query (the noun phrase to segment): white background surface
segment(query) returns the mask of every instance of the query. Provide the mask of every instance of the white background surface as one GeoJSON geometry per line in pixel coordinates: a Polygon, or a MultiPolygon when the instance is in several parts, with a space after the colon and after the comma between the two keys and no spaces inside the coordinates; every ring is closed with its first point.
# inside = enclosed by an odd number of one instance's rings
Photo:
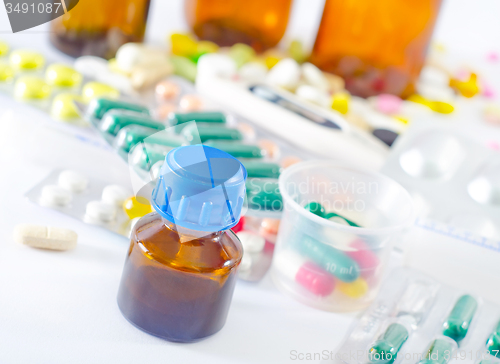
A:
{"type": "MultiPolygon", "coordinates": [[[[39,112],[15,103],[7,97],[0,96],[0,165],[0,363],[287,363],[292,349],[304,353],[309,352],[334,351],[353,319],[353,315],[340,315],[318,311],[304,306],[279,293],[268,278],[258,284],[238,283],[227,323],[223,330],[215,336],[196,344],[173,344],[150,336],[131,326],[121,315],[116,304],[116,294],[128,243],[125,239],[95,227],[88,226],[58,213],[35,206],[22,198],[23,194],[54,168],[73,168],[86,172],[91,176],[119,183],[127,179],[127,168],[113,152],[75,140],[72,129],[55,128],[54,123],[39,112]],[[14,244],[11,231],[16,223],[34,223],[68,227],[79,233],[79,245],[74,251],[60,253],[41,251],[14,244]]],[[[493,0],[447,0],[436,30],[436,38],[452,51],[472,57],[483,57],[487,52],[500,49],[500,2],[493,0]]],[[[147,39],[156,43],[164,41],[167,32],[184,28],[182,0],[153,0],[147,39]]],[[[41,50],[52,59],[70,60],[53,50],[49,44],[46,24],[25,33],[12,35],[2,5],[0,7],[0,36],[12,44],[41,50]]],[[[287,37],[299,36],[305,40],[314,39],[314,27],[309,24],[319,18],[323,1],[317,0],[297,0],[287,37]]]]}

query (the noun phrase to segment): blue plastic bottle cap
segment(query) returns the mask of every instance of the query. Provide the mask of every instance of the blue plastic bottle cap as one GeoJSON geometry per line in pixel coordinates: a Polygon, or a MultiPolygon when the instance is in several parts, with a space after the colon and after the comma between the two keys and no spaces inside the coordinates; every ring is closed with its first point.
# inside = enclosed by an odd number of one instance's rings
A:
{"type": "Polygon", "coordinates": [[[212,147],[201,145],[180,146],[169,152],[159,174],[158,181],[152,195],[152,204],[156,211],[164,218],[179,226],[197,231],[212,232],[225,230],[231,228],[239,221],[245,195],[245,182],[247,175],[245,168],[238,160],[227,153],[212,147]]]}

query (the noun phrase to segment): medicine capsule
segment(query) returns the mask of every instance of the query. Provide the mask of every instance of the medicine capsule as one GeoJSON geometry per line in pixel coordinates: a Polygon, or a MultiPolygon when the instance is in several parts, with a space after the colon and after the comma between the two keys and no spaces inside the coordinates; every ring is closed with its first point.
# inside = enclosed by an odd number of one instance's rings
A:
{"type": "Polygon", "coordinates": [[[201,109],[203,105],[201,98],[195,95],[184,95],[179,101],[179,108],[187,112],[193,111],[197,111],[201,109]]]}
{"type": "Polygon", "coordinates": [[[349,248],[355,249],[351,251],[346,251],[346,254],[353,259],[359,264],[361,271],[361,275],[365,278],[367,278],[374,274],[380,263],[378,256],[371,250],[363,240],[358,239],[349,244],[349,248]]]}
{"type": "Polygon", "coordinates": [[[14,50],[10,55],[10,63],[15,69],[20,71],[35,70],[41,69],[45,63],[45,59],[43,55],[37,52],[32,51],[28,50],[14,50]]]}
{"type": "Polygon", "coordinates": [[[15,227],[14,232],[14,239],[16,242],[36,248],[62,251],[72,249],[76,247],[78,235],[73,231],[68,229],[51,227],[28,224],[20,224],[15,227]]]}
{"type": "Polygon", "coordinates": [[[360,277],[354,281],[349,283],[341,281],[338,282],[338,290],[343,293],[343,294],[352,298],[359,298],[363,296],[367,293],[369,287],[367,281],[360,277]]]}
{"type": "Polygon", "coordinates": [[[51,88],[42,78],[34,76],[21,76],[16,82],[14,88],[14,94],[15,98],[19,99],[30,100],[39,100],[46,99],[50,96],[51,92],[51,88]]]}
{"type": "Polygon", "coordinates": [[[58,185],[74,193],[81,192],[87,188],[89,181],[87,177],[80,173],[72,170],[64,170],[59,174],[58,179],[58,185]]]}
{"type": "Polygon", "coordinates": [[[478,304],[475,298],[469,295],[463,295],[458,299],[449,315],[443,325],[443,335],[447,336],[456,341],[457,343],[464,339],[467,334],[471,322],[477,310],[478,304]]]}
{"type": "Polygon", "coordinates": [[[313,294],[322,297],[330,295],[334,291],[336,284],[335,278],[323,269],[311,262],[309,262],[300,255],[289,250],[276,254],[273,262],[274,268],[291,280],[295,282],[313,294]]]}
{"type": "Polygon", "coordinates": [[[130,195],[127,189],[119,185],[107,185],[102,192],[102,201],[103,201],[112,205],[118,206],[122,206],[124,202],[130,195]]]}
{"type": "Polygon", "coordinates": [[[89,201],[86,206],[86,214],[89,219],[93,222],[110,222],[114,220],[116,216],[116,205],[112,204],[102,201],[89,201]]]}
{"type": "Polygon", "coordinates": [[[238,142],[226,141],[215,141],[211,140],[204,144],[214,147],[223,151],[237,158],[263,158],[266,152],[257,146],[246,144],[238,142]]]}
{"type": "Polygon", "coordinates": [[[9,53],[10,47],[6,42],[0,41],[0,57],[4,56],[9,53]]]}
{"type": "Polygon", "coordinates": [[[332,109],[337,111],[342,114],[347,114],[349,110],[350,95],[346,92],[341,92],[334,94],[332,97],[331,103],[331,107],[332,109]]]}
{"type": "Polygon", "coordinates": [[[489,352],[491,356],[492,355],[496,357],[500,357],[500,321],[499,321],[493,332],[488,338],[486,342],[486,348],[489,352]]]}
{"type": "MultiPolygon", "coordinates": [[[[129,218],[132,219],[143,216],[153,211],[151,205],[148,203],[143,203],[138,201],[136,197],[133,196],[124,201],[123,209],[129,218]]],[[[146,202],[143,198],[141,201],[143,200],[146,202]]]]}
{"type": "Polygon", "coordinates": [[[181,91],[180,87],[176,84],[173,82],[165,80],[158,83],[155,88],[155,92],[158,99],[163,100],[172,100],[176,98],[180,95],[181,91]]]}
{"type": "Polygon", "coordinates": [[[90,102],[92,99],[100,97],[111,98],[117,98],[120,96],[120,92],[115,88],[105,84],[98,82],[93,81],[87,83],[83,86],[82,93],[83,98],[86,102],[90,102]]]}
{"type": "Polygon", "coordinates": [[[407,340],[409,336],[408,329],[403,325],[399,323],[394,323],[389,325],[386,330],[377,341],[373,344],[369,350],[369,360],[371,363],[384,364],[392,363],[396,358],[399,351],[402,346],[407,340]]]}
{"type": "Polygon", "coordinates": [[[80,85],[82,81],[82,75],[77,71],[71,67],[63,64],[53,64],[48,66],[45,74],[45,78],[47,83],[52,86],[67,87],[76,87],[80,85]]]}
{"type": "Polygon", "coordinates": [[[281,168],[278,164],[269,162],[255,161],[242,161],[243,166],[247,169],[247,176],[250,178],[279,178],[281,172],[281,168]]]}
{"type": "Polygon", "coordinates": [[[52,102],[51,115],[56,119],[65,121],[80,118],[80,113],[74,102],[75,101],[83,102],[83,100],[80,95],[76,94],[66,93],[61,93],[54,98],[52,102]]]}
{"type": "Polygon", "coordinates": [[[102,98],[94,98],[90,103],[88,107],[87,113],[92,117],[100,120],[104,115],[107,112],[111,110],[116,109],[131,111],[144,114],[149,116],[149,111],[147,107],[137,104],[135,104],[124,101],[114,99],[102,98]]]}
{"type": "Polygon", "coordinates": [[[347,222],[350,226],[356,227],[360,227],[359,225],[352,221],[346,218],[345,217],[333,212],[329,212],[331,213],[326,213],[324,216],[326,219],[341,218],[347,222]]]}
{"type": "Polygon", "coordinates": [[[68,205],[71,201],[72,197],[71,193],[67,190],[57,185],[47,185],[42,188],[40,202],[41,206],[54,207],[64,207],[68,205]]]}
{"type": "Polygon", "coordinates": [[[453,354],[457,348],[457,343],[447,337],[441,337],[432,341],[423,356],[424,359],[418,362],[418,364],[446,364],[453,358],[453,354]]]}
{"type": "Polygon", "coordinates": [[[211,125],[212,126],[203,126],[194,124],[196,125],[191,125],[183,129],[182,134],[186,140],[188,142],[192,144],[198,144],[199,142],[203,143],[209,140],[242,140],[243,138],[241,132],[236,129],[227,128],[227,127],[211,125]]]}
{"type": "Polygon", "coordinates": [[[346,282],[354,282],[360,275],[360,269],[358,263],[341,251],[328,245],[323,243],[308,235],[299,236],[296,245],[299,252],[310,259],[324,269],[335,276],[340,280],[346,282]]]}
{"type": "Polygon", "coordinates": [[[15,75],[15,72],[13,67],[9,64],[4,62],[0,62],[0,82],[8,82],[13,80],[15,75]]]}
{"type": "Polygon", "coordinates": [[[279,190],[278,180],[274,179],[260,179],[252,178],[247,181],[246,186],[246,191],[249,207],[254,209],[261,210],[281,211],[283,207],[283,203],[281,194],[279,190]]]}
{"type": "MultiPolygon", "coordinates": [[[[178,126],[191,121],[207,123],[211,123],[226,124],[226,118],[224,114],[220,112],[191,112],[189,113],[173,113],[169,114],[168,119],[168,124],[171,126],[178,126]]],[[[175,129],[179,131],[183,128],[175,129]]]]}
{"type": "Polygon", "coordinates": [[[160,132],[156,129],[138,125],[130,125],[122,128],[118,133],[115,140],[115,148],[120,149],[128,153],[134,145],[144,141],[148,144],[155,144],[167,146],[174,148],[182,145],[183,139],[176,135],[172,135],[165,131],[160,132]]]}
{"type": "Polygon", "coordinates": [[[143,145],[139,144],[134,147],[132,151],[131,160],[134,166],[138,166],[142,169],[148,171],[158,162],[163,162],[168,152],[174,148],[161,145],[149,144],[143,145]]]}
{"type": "Polygon", "coordinates": [[[126,126],[131,125],[138,125],[146,127],[160,131],[165,129],[163,124],[151,118],[144,114],[130,111],[122,110],[116,110],[112,109],[104,115],[100,124],[99,125],[99,129],[103,132],[108,133],[112,135],[117,135],[120,130],[126,126]]]}
{"type": "Polygon", "coordinates": [[[325,217],[326,212],[325,211],[324,207],[320,204],[316,202],[309,202],[304,208],[314,214],[321,217],[325,217]]]}

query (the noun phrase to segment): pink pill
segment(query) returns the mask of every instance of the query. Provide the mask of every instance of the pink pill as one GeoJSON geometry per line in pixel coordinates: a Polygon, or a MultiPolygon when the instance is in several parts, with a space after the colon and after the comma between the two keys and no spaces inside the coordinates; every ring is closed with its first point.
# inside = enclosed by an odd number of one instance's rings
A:
{"type": "Polygon", "coordinates": [[[158,98],[158,99],[167,101],[172,100],[178,97],[180,93],[180,87],[176,84],[172,82],[168,81],[160,81],[156,86],[155,91],[158,98]]]}
{"type": "Polygon", "coordinates": [[[357,249],[354,251],[347,251],[346,254],[353,259],[359,264],[361,271],[361,275],[365,278],[372,276],[375,272],[379,265],[379,259],[375,253],[369,248],[363,240],[358,239],[349,244],[349,248],[357,249]]]}
{"type": "Polygon", "coordinates": [[[487,98],[491,99],[495,98],[496,94],[494,90],[490,85],[484,84],[482,86],[482,95],[487,98]]]}
{"type": "Polygon", "coordinates": [[[394,114],[399,112],[402,104],[402,100],[398,97],[394,95],[388,94],[382,94],[378,96],[377,95],[375,107],[379,111],[386,114],[394,114]]]}
{"type": "Polygon", "coordinates": [[[319,296],[326,296],[330,294],[334,290],[335,286],[335,280],[333,276],[326,271],[314,264],[315,263],[307,262],[300,267],[295,277],[295,281],[312,293],[319,296]]]}

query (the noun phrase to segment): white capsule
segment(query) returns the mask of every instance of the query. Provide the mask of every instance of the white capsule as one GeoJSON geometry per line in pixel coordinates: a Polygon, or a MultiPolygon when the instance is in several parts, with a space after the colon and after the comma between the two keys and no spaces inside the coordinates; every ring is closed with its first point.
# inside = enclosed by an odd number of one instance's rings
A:
{"type": "Polygon", "coordinates": [[[328,95],[317,88],[313,86],[307,85],[300,85],[296,90],[296,95],[300,98],[306,101],[325,107],[329,105],[329,99],[328,95]]]}
{"type": "Polygon", "coordinates": [[[235,61],[230,57],[226,55],[214,53],[209,53],[211,54],[206,54],[200,57],[197,64],[197,78],[200,77],[202,78],[207,77],[217,77],[229,79],[235,76],[237,72],[237,67],[235,61]]]}
{"type": "Polygon", "coordinates": [[[236,234],[240,240],[244,251],[248,253],[256,253],[260,252],[264,249],[265,243],[265,239],[258,234],[247,231],[241,231],[236,234]]]}
{"type": "Polygon", "coordinates": [[[85,76],[92,78],[97,78],[100,74],[109,72],[108,66],[108,62],[104,59],[99,57],[91,56],[83,56],[78,58],[77,58],[74,64],[74,68],[79,72],[85,76]]]}
{"type": "Polygon", "coordinates": [[[327,92],[329,88],[329,83],[327,79],[319,68],[312,64],[305,62],[301,67],[302,75],[306,83],[317,88],[318,89],[324,92],[327,92]]]}
{"type": "Polygon", "coordinates": [[[240,68],[238,72],[239,76],[242,80],[246,82],[257,83],[264,81],[268,71],[267,67],[261,63],[257,62],[250,62],[245,64],[240,68]]]}
{"type": "Polygon", "coordinates": [[[102,201],[103,201],[112,205],[122,206],[125,200],[131,196],[131,193],[125,188],[119,185],[108,185],[103,189],[102,194],[102,201]]]}
{"type": "Polygon", "coordinates": [[[89,182],[87,177],[80,173],[72,170],[64,170],[59,175],[58,181],[58,185],[72,192],[81,192],[87,188],[89,182]]]}
{"type": "Polygon", "coordinates": [[[33,247],[38,248],[54,250],[68,250],[76,247],[78,235],[73,231],[68,229],[51,227],[28,224],[20,224],[15,227],[14,232],[14,240],[19,243],[33,247]]]}
{"type": "Polygon", "coordinates": [[[116,216],[116,206],[106,202],[100,201],[89,201],[86,206],[86,214],[88,218],[92,221],[106,222],[110,222],[114,220],[116,216]]]}
{"type": "Polygon", "coordinates": [[[66,206],[71,202],[72,198],[71,193],[67,190],[57,185],[47,185],[42,188],[41,195],[40,203],[44,206],[58,206],[62,207],[66,206]]]}
{"type": "Polygon", "coordinates": [[[266,82],[272,86],[281,87],[290,90],[294,90],[297,86],[300,79],[301,72],[300,67],[296,61],[290,58],[286,58],[279,61],[268,73],[266,77],[266,82]]]}
{"type": "Polygon", "coordinates": [[[137,43],[126,43],[119,48],[116,54],[116,64],[121,71],[129,72],[136,66],[140,63],[143,58],[143,55],[145,47],[141,44],[137,43]]]}

